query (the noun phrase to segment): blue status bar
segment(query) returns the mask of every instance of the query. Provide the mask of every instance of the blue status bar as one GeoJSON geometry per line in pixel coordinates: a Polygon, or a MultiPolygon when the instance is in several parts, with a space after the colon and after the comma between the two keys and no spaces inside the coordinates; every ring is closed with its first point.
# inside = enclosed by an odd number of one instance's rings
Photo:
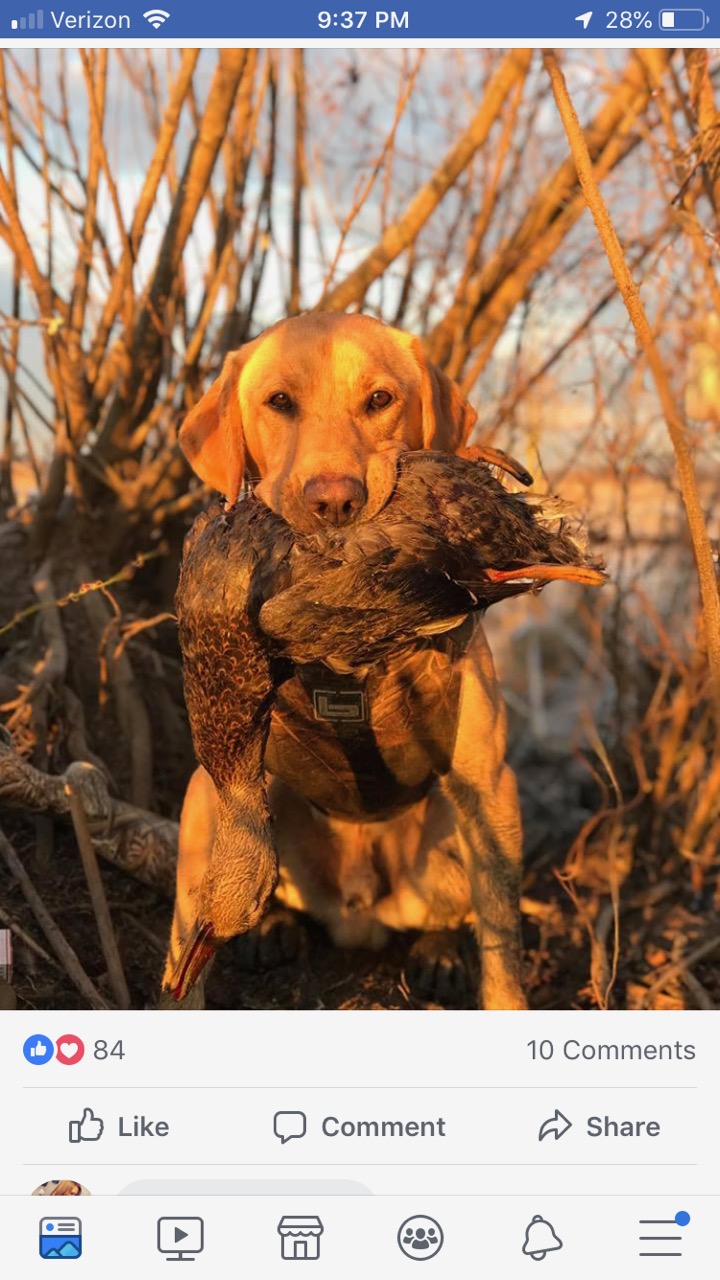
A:
{"type": "Polygon", "coordinates": [[[339,0],[329,5],[323,0],[278,0],[262,5],[239,5],[217,0],[163,0],[162,7],[151,4],[129,5],[117,0],[112,8],[103,2],[80,8],[70,0],[53,7],[26,9],[14,0],[6,0],[5,14],[0,20],[0,33],[7,39],[103,41],[115,38],[148,41],[211,39],[226,41],[327,38],[345,40],[391,39],[540,40],[563,42],[573,39],[667,41],[680,44],[697,38],[714,43],[720,36],[720,18],[716,9],[681,7],[587,8],[581,3],[553,0],[542,5],[533,0],[510,4],[488,4],[480,0],[383,0],[378,4],[357,0],[349,8],[339,0]]]}

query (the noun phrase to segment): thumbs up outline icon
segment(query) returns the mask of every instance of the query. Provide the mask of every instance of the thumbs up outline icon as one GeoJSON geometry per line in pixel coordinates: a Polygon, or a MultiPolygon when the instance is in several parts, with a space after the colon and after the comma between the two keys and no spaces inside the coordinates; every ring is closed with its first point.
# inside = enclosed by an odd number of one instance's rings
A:
{"type": "Polygon", "coordinates": [[[91,1108],[84,1108],[82,1119],[69,1121],[69,1141],[74,1144],[83,1141],[98,1141],[104,1132],[104,1121],[100,1118],[95,1116],[91,1108]]]}

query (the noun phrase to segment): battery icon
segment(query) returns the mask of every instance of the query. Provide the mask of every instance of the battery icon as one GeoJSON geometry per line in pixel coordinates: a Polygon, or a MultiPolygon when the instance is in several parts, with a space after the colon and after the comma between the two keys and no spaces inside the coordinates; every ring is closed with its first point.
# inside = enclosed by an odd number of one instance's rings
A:
{"type": "Polygon", "coordinates": [[[696,8],[681,8],[677,9],[662,9],[659,13],[659,24],[661,30],[676,31],[702,31],[710,20],[703,9],[696,8]]]}

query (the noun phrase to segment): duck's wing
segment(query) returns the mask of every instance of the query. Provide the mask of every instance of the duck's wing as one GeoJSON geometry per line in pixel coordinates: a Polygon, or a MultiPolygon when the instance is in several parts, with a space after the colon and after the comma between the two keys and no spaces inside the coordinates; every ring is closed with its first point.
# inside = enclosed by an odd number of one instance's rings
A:
{"type": "Polygon", "coordinates": [[[454,628],[477,604],[471,590],[423,562],[400,557],[389,548],[347,564],[333,567],[313,578],[307,577],[265,602],[259,613],[260,626],[276,643],[281,653],[296,662],[322,661],[343,669],[367,665],[406,647],[416,637],[454,628]]]}
{"type": "Polygon", "coordinates": [[[263,599],[291,579],[288,572],[283,576],[294,542],[293,534],[286,522],[253,497],[247,497],[228,513],[217,503],[197,518],[185,539],[176,602],[178,614],[240,613],[244,611],[256,614],[263,599]]]}
{"type": "Polygon", "coordinates": [[[287,526],[261,504],[250,500],[228,516],[218,507],[199,517],[187,538],[176,597],[185,697],[196,755],[219,788],[229,783],[240,760],[247,769],[260,757],[268,724],[274,688],[268,641],[256,623],[262,601],[280,582],[292,542],[287,526]]]}

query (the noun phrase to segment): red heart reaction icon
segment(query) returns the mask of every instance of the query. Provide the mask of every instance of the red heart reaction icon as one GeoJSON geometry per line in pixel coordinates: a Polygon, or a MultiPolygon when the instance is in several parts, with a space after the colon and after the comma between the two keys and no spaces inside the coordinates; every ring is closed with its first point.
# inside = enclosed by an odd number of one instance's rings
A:
{"type": "Polygon", "coordinates": [[[74,1065],[81,1061],[85,1052],[85,1048],[82,1041],[79,1037],[70,1035],[63,1035],[56,1041],[56,1060],[64,1065],[74,1065]]]}

